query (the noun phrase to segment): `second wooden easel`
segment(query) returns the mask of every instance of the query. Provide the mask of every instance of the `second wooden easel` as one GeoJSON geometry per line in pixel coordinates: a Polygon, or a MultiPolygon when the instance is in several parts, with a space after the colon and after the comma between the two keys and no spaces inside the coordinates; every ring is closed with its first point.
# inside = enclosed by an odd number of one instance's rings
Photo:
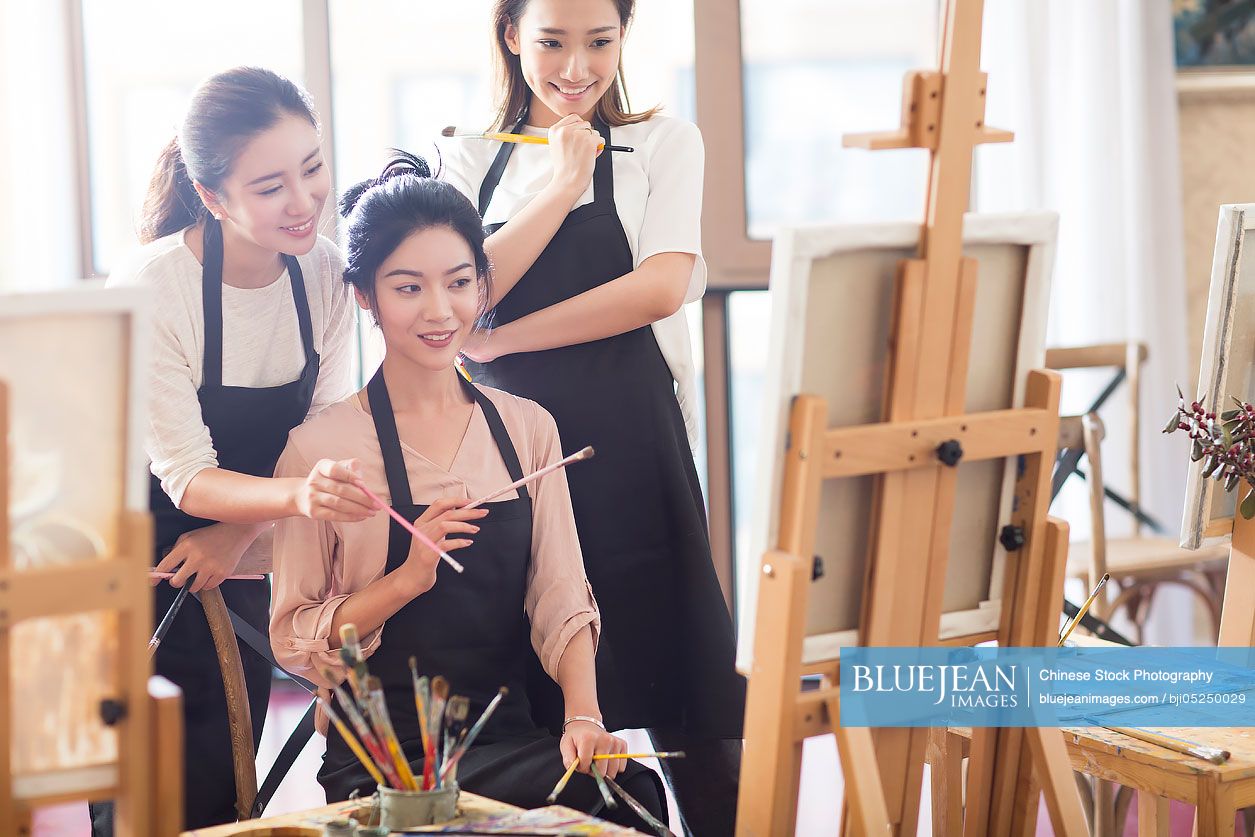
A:
{"type": "MultiPolygon", "coordinates": [[[[928,729],[871,730],[840,727],[836,661],[808,669],[826,674],[824,688],[800,693],[808,588],[823,480],[880,473],[860,632],[863,644],[882,646],[934,645],[938,642],[957,470],[939,461],[938,446],[958,440],[964,461],[1022,456],[1024,465],[1016,486],[1016,508],[1004,541],[1009,553],[998,640],[1005,645],[1045,645],[1056,630],[1067,545],[1067,526],[1046,516],[1058,424],[1059,377],[1043,370],[1029,373],[1024,408],[963,415],[977,273],[976,261],[962,256],[962,223],[970,188],[972,150],[977,144],[1011,140],[1011,134],[984,126],[985,76],[978,70],[983,0],[947,0],[939,71],[908,74],[900,131],[846,138],[846,144],[873,149],[921,147],[931,156],[926,215],[917,258],[901,263],[897,280],[885,423],[828,430],[823,399],[797,396],[791,411],[776,550],[763,556],[746,718],[746,738],[737,826],[739,836],[794,834],[803,738],[830,732],[835,735],[846,787],[847,812],[855,833],[915,835],[928,729]]],[[[1044,789],[1055,832],[1066,836],[1085,834],[1085,824],[1060,731],[1052,729],[981,729],[973,741],[964,831],[968,835],[1025,833],[1035,819],[1038,788],[1044,789]]]]}

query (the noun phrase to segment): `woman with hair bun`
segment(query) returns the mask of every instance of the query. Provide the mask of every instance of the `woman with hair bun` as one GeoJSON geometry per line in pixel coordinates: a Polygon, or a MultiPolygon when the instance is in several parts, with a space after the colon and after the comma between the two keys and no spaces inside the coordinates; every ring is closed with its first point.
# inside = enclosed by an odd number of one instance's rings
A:
{"type": "MultiPolygon", "coordinates": [[[[594,658],[601,623],[585,577],[565,473],[561,469],[473,511],[467,503],[561,459],[561,445],[552,416],[534,402],[467,382],[454,365],[491,299],[491,281],[480,219],[472,204],[451,185],[431,179],[421,159],[399,153],[378,179],[353,188],[341,201],[348,218],[345,280],[382,331],[386,354],[366,388],[292,431],[275,476],[301,475],[319,458],[357,460],[364,483],[465,565],[460,575],[387,516],[356,522],[288,518],[276,524],[274,594],[270,633],[276,658],[289,670],[329,688],[345,677],[338,654],[341,625],[355,624],[372,675],[380,676],[399,741],[418,775],[424,760],[408,661],[416,659],[420,673],[449,680],[449,693],[469,697],[473,721],[503,685],[508,692],[458,767],[457,783],[464,789],[523,807],[539,807],[567,767],[577,761],[579,771],[558,801],[573,808],[593,809],[601,798],[589,771],[593,753],[625,753],[627,745],[601,725],[594,658]],[[533,721],[526,682],[529,660],[537,660],[562,694],[566,715],[559,738],[533,721]]],[[[319,777],[330,801],[373,790],[374,782],[333,729],[319,777]]],[[[657,817],[665,817],[660,782],[652,771],[628,760],[610,759],[602,767],[657,817]]],[[[642,828],[635,814],[622,805],[599,815],[642,828]]]]}
{"type": "MultiPolygon", "coordinates": [[[[177,136],[163,151],[153,176],[139,229],[142,246],[110,276],[110,284],[148,287],[154,299],[149,418],[145,445],[151,464],[150,507],[155,518],[155,570],[175,573],[155,590],[156,617],[160,619],[184,584],[194,593],[218,586],[229,608],[264,633],[268,619],[269,587],[266,581],[225,580],[239,570],[269,571],[272,521],[292,515],[335,521],[363,520],[374,513],[368,498],[351,481],[353,462],[318,461],[304,474],[274,480],[273,471],[290,429],[350,392],[353,303],[342,281],[343,261],[335,245],[318,234],[319,219],[332,185],[322,154],[319,125],[307,94],[288,79],[262,68],[240,67],[213,76],[195,90],[177,136]]],[[[155,656],[155,670],[182,688],[185,726],[184,827],[193,829],[236,820],[236,797],[225,697],[215,649],[202,609],[190,602],[179,611],[155,656]]],[[[272,669],[259,655],[242,649],[256,747],[266,714],[272,669]]],[[[93,806],[93,830],[100,835],[112,832],[110,806],[93,806]]]]}

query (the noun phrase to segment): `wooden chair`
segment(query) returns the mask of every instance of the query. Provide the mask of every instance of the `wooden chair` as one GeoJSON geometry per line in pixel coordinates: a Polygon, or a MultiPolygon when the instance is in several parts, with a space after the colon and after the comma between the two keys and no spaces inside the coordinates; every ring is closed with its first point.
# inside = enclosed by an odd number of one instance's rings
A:
{"type": "Polygon", "coordinates": [[[238,642],[221,591],[214,588],[200,592],[199,596],[214,642],[222,674],[228,713],[228,723],[231,741],[237,798],[236,803],[238,818],[243,821],[252,817],[252,810],[258,790],[250,705],[238,642]]]}
{"type": "MultiPolygon", "coordinates": [[[[1106,427],[1096,412],[1073,418],[1068,433],[1076,434],[1078,422],[1081,442],[1089,463],[1087,476],[1092,530],[1090,543],[1072,543],[1067,566],[1068,577],[1080,578],[1090,590],[1104,573],[1112,575],[1107,589],[1116,591],[1114,596],[1100,596],[1093,606],[1096,615],[1104,619],[1124,608],[1135,627],[1140,641],[1155,591],[1164,584],[1180,585],[1195,594],[1208,610],[1218,635],[1229,546],[1223,544],[1190,551],[1179,547],[1177,538],[1146,533],[1135,515],[1131,536],[1114,538],[1106,536],[1104,479],[1101,445],[1106,427]]],[[[1134,342],[1047,350],[1046,366],[1059,370],[1108,367],[1125,370],[1130,417],[1126,428],[1130,442],[1129,501],[1133,509],[1139,509],[1140,464],[1138,458],[1140,369],[1148,354],[1145,346],[1134,342]]]]}

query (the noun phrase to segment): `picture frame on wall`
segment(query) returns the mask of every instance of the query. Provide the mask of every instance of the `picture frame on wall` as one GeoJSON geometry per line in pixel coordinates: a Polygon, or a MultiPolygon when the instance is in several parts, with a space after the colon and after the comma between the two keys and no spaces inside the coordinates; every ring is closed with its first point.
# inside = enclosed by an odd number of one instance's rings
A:
{"type": "Polygon", "coordinates": [[[1255,72],[1255,0],[1173,0],[1173,22],[1177,70],[1185,72],[1255,72]]]}

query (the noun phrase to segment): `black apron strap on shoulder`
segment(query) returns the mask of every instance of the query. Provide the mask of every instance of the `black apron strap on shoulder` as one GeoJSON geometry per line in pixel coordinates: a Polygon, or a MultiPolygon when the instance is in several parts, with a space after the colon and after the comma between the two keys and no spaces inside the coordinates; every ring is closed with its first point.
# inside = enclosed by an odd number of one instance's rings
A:
{"type": "MultiPolygon", "coordinates": [[[[517,481],[523,478],[523,473],[517,452],[510,438],[495,404],[475,385],[459,377],[465,387],[479,405],[489,426],[492,436],[506,466],[512,481],[517,481]]],[[[519,496],[523,498],[529,497],[527,486],[521,486],[518,490],[519,496]]]]}
{"type": "Polygon", "coordinates": [[[394,415],[381,367],[367,384],[367,394],[383,460],[392,506],[413,506],[408,476],[405,466],[394,415]]]}
{"type": "Polygon", "coordinates": [[[223,243],[220,223],[213,216],[207,216],[203,227],[202,282],[202,305],[204,324],[203,386],[220,387],[222,382],[223,335],[222,298],[223,243]]]}
{"type": "Polygon", "coordinates": [[[596,160],[593,178],[594,196],[593,204],[600,206],[614,208],[614,190],[612,153],[608,149],[611,144],[611,134],[610,127],[599,116],[594,116],[593,125],[602,137],[603,142],[606,147],[596,160]]]}
{"type": "MultiPolygon", "coordinates": [[[[514,143],[503,142],[481,184],[479,192],[478,211],[482,219],[486,212],[514,149],[514,143]]],[[[527,115],[527,109],[522,114],[512,129],[512,133],[518,133],[526,123],[527,115]]]]}
{"type": "Polygon", "coordinates": [[[314,344],[312,330],[312,321],[303,274],[297,259],[293,256],[284,254],[284,259],[288,272],[291,291],[297,314],[298,324],[306,358],[310,358],[314,353],[314,344]]]}

